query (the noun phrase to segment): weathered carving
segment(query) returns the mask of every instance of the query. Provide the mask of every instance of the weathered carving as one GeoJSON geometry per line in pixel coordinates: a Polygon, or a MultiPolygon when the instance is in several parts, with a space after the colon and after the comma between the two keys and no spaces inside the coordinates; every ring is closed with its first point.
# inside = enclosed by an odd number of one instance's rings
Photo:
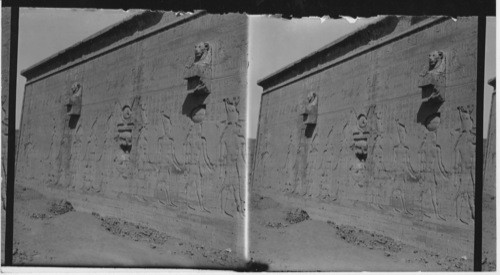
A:
{"type": "Polygon", "coordinates": [[[476,135],[473,121],[471,115],[473,112],[473,106],[459,106],[458,109],[461,122],[461,127],[460,134],[455,144],[454,149],[455,154],[454,169],[457,176],[458,186],[457,194],[455,198],[456,210],[456,217],[462,222],[468,224],[473,224],[474,216],[474,201],[475,179],[475,164],[476,158],[475,153],[476,135]]]}
{"type": "Polygon", "coordinates": [[[324,156],[320,184],[320,189],[318,197],[320,200],[331,201],[335,201],[338,199],[339,191],[339,186],[341,181],[341,168],[339,167],[343,156],[343,151],[346,147],[346,130],[348,125],[347,121],[342,127],[342,131],[337,131],[341,133],[335,133],[335,127],[332,127],[327,136],[325,148],[322,155],[324,156]]]}
{"type": "Polygon", "coordinates": [[[419,87],[423,89],[423,95],[422,102],[433,101],[441,103],[445,101],[446,70],[446,60],[444,52],[440,51],[434,51],[429,54],[429,65],[420,75],[419,87]]]}
{"type": "Polygon", "coordinates": [[[174,128],[172,122],[171,117],[162,110],[161,121],[162,130],[158,139],[159,143],[160,155],[165,156],[168,161],[166,167],[166,174],[168,177],[158,179],[160,183],[159,194],[159,202],[162,204],[169,205],[175,207],[179,207],[175,202],[177,199],[178,193],[171,191],[170,181],[171,183],[173,178],[177,183],[179,180],[178,174],[183,173],[183,165],[181,165],[176,155],[176,152],[174,144],[174,139],[172,133],[174,128]],[[166,203],[163,202],[162,199],[166,199],[166,203]]]}
{"type": "Polygon", "coordinates": [[[309,92],[307,96],[307,98],[304,112],[302,113],[303,117],[303,120],[306,125],[316,125],[317,121],[318,113],[318,98],[315,92],[309,92]]]}
{"type": "Polygon", "coordinates": [[[198,108],[198,111],[192,115],[201,121],[198,124],[194,119],[184,145],[186,161],[186,169],[184,171],[184,175],[187,180],[185,188],[187,206],[191,209],[196,210],[189,202],[191,196],[190,194],[194,191],[201,211],[210,213],[210,211],[205,208],[202,192],[202,188],[209,174],[213,173],[213,165],[208,156],[207,149],[206,139],[202,134],[202,114],[204,114],[203,108],[198,108]]]}
{"type": "Polygon", "coordinates": [[[206,105],[204,104],[198,106],[193,109],[190,115],[191,120],[195,123],[201,123],[204,119],[206,115],[206,105]]]}
{"type": "Polygon", "coordinates": [[[387,169],[385,168],[384,161],[384,154],[383,145],[385,137],[385,130],[383,108],[381,105],[373,105],[369,107],[368,116],[370,119],[369,123],[368,154],[371,154],[372,157],[370,161],[370,169],[372,170],[374,178],[382,178],[384,173],[387,169]]]}
{"type": "Polygon", "coordinates": [[[221,170],[225,169],[219,173],[224,177],[220,191],[221,195],[221,209],[226,215],[233,216],[228,208],[228,198],[233,197],[237,212],[243,215],[243,200],[241,196],[240,187],[244,173],[244,168],[240,166],[244,163],[244,151],[241,149],[244,148],[244,142],[240,141],[239,132],[241,126],[238,124],[239,116],[239,111],[237,107],[239,103],[239,97],[223,99],[227,116],[226,125],[221,138],[221,145],[220,157],[222,164],[220,166],[221,170]]]}
{"type": "Polygon", "coordinates": [[[393,191],[393,195],[399,197],[401,203],[402,209],[394,208],[399,212],[403,212],[408,214],[412,214],[407,207],[406,202],[405,196],[411,190],[410,181],[416,182],[418,179],[416,175],[417,174],[411,165],[409,153],[409,148],[406,143],[406,136],[407,134],[405,125],[400,122],[396,119],[398,136],[398,143],[393,147],[394,175],[393,179],[395,187],[393,191]]]}
{"type": "Polygon", "coordinates": [[[441,153],[441,147],[437,143],[437,130],[440,124],[440,114],[433,114],[426,119],[426,127],[427,131],[424,140],[421,145],[419,151],[420,162],[421,166],[420,173],[423,187],[421,191],[421,211],[425,216],[430,217],[422,210],[425,198],[424,195],[430,193],[431,197],[430,199],[432,203],[434,212],[438,219],[446,220],[439,214],[439,204],[437,198],[437,191],[441,186],[444,183],[438,179],[440,174],[442,180],[447,180],[448,174],[443,165],[441,153]]]}
{"type": "Polygon", "coordinates": [[[211,57],[212,50],[209,43],[205,42],[202,42],[195,45],[195,53],[193,62],[187,65],[184,73],[184,77],[188,82],[188,90],[192,90],[194,94],[208,94],[211,92],[210,87],[210,83],[212,71],[212,55],[211,57]]]}
{"type": "Polygon", "coordinates": [[[132,111],[130,105],[125,105],[122,109],[122,115],[120,120],[117,125],[118,130],[118,134],[119,144],[120,147],[124,153],[129,154],[132,148],[132,132],[134,125],[132,118],[132,111]]]}
{"type": "Polygon", "coordinates": [[[367,118],[365,114],[359,114],[357,118],[357,125],[353,132],[353,142],[352,147],[356,156],[359,160],[363,162],[367,160],[368,144],[369,132],[367,128],[367,118]]]}
{"type": "Polygon", "coordinates": [[[82,88],[81,84],[77,83],[74,83],[71,87],[71,93],[69,97],[68,101],[66,105],[67,109],[67,114],[70,116],[80,116],[81,112],[82,102],[82,88]]]}

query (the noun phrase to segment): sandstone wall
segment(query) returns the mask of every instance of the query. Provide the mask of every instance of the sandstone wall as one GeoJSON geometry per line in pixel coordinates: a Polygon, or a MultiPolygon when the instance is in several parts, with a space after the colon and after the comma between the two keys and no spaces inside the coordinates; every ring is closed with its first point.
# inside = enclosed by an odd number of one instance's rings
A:
{"type": "MultiPolygon", "coordinates": [[[[489,261],[496,261],[496,91],[494,91],[492,97],[490,117],[488,129],[489,129],[487,141],[484,152],[483,197],[482,205],[483,209],[483,226],[482,224],[483,232],[483,258],[485,258],[489,261]]],[[[496,79],[494,79],[488,83],[495,88],[496,79]]],[[[492,89],[488,85],[485,90],[492,89]]]]}
{"type": "Polygon", "coordinates": [[[469,257],[473,254],[474,226],[474,187],[477,42],[477,20],[473,18],[460,18],[457,22],[444,18],[404,18],[388,17],[327,47],[259,82],[264,89],[259,120],[259,128],[252,186],[253,194],[271,196],[288,206],[303,208],[314,217],[378,232],[420,247],[469,257]],[[440,50],[444,55],[442,63],[431,69],[429,54],[440,50]],[[440,76],[430,81],[428,76],[435,73],[440,76]],[[313,118],[316,107],[317,121],[313,118]],[[422,98],[431,98],[424,103],[422,98]]]}
{"type": "Polygon", "coordinates": [[[17,171],[17,183],[35,188],[48,195],[66,198],[80,210],[99,213],[149,225],[174,236],[241,253],[243,244],[243,205],[245,102],[247,59],[247,17],[243,15],[209,15],[202,12],[191,15],[175,15],[171,13],[147,12],[95,35],[23,72],[27,79],[23,109],[17,171]],[[187,77],[194,75],[194,80],[203,81],[208,91],[198,92],[187,77]],[[195,56],[195,46],[201,42],[207,47],[200,62],[195,56]]]}

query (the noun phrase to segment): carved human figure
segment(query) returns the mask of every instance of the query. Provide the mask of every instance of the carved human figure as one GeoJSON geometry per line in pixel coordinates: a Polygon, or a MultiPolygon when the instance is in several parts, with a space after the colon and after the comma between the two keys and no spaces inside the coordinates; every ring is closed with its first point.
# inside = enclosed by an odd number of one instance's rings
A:
{"type": "MultiPolygon", "coordinates": [[[[172,134],[173,129],[174,129],[170,115],[169,115],[164,112],[163,111],[161,117],[162,121],[162,125],[163,135],[159,138],[160,152],[161,155],[166,155],[166,159],[168,160],[166,169],[165,169],[169,178],[162,179],[161,177],[159,180],[159,189],[162,194],[160,195],[165,197],[166,201],[166,205],[177,207],[179,206],[174,202],[174,197],[171,191],[171,186],[169,186],[169,182],[178,182],[178,178],[176,175],[183,170],[183,164],[181,164],[176,154],[174,143],[174,138],[172,134]]],[[[158,200],[161,204],[165,204],[162,200],[158,200]]],[[[178,132],[181,129],[177,129],[178,132]]]]}
{"type": "Polygon", "coordinates": [[[202,134],[202,123],[206,111],[204,106],[198,106],[192,111],[190,115],[192,123],[186,140],[184,144],[186,161],[185,176],[187,179],[185,190],[186,194],[186,200],[188,208],[196,210],[189,202],[191,195],[190,195],[193,191],[196,195],[199,205],[201,211],[210,213],[210,211],[205,208],[203,200],[202,187],[204,184],[207,176],[213,172],[213,165],[208,157],[206,139],[202,134]]]}
{"type": "Polygon", "coordinates": [[[474,219],[474,201],[475,179],[475,165],[476,157],[475,152],[476,140],[476,136],[471,115],[473,110],[471,106],[467,108],[461,106],[456,109],[458,109],[461,122],[461,132],[455,144],[454,149],[455,154],[454,169],[458,179],[458,190],[455,198],[456,210],[456,217],[462,222],[466,224],[472,224],[474,219]],[[463,209],[467,209],[464,212],[463,209]]]}
{"type": "Polygon", "coordinates": [[[401,202],[402,210],[395,207],[395,211],[402,212],[409,214],[414,214],[410,212],[407,206],[405,197],[412,188],[410,181],[409,183],[410,178],[417,182],[417,178],[416,174],[417,174],[411,165],[409,153],[409,148],[406,143],[406,129],[405,125],[397,121],[398,143],[394,146],[393,150],[394,171],[394,176],[393,178],[395,187],[392,193],[393,195],[397,195],[399,192],[399,198],[401,202]]]}
{"type": "Polygon", "coordinates": [[[186,70],[184,74],[184,78],[188,80],[188,89],[193,89],[195,93],[207,94],[211,92],[207,84],[211,77],[211,48],[208,42],[201,42],[195,45],[194,54],[194,61],[186,66],[186,70]]]}
{"type": "Polygon", "coordinates": [[[239,97],[235,97],[231,98],[226,98],[223,100],[227,116],[226,125],[221,138],[221,143],[220,156],[221,162],[220,169],[224,171],[219,172],[224,177],[220,191],[221,201],[221,209],[227,216],[233,216],[228,208],[228,199],[232,197],[236,207],[236,211],[242,215],[244,211],[243,206],[243,202],[240,191],[240,187],[242,183],[242,179],[245,173],[243,167],[241,167],[244,162],[244,145],[241,141],[239,135],[239,128],[241,127],[238,122],[239,116],[239,112],[237,107],[239,103],[239,97]]]}
{"type": "Polygon", "coordinates": [[[255,182],[257,182],[261,183],[266,179],[268,170],[267,167],[269,167],[269,162],[271,158],[271,152],[270,147],[271,135],[269,131],[265,131],[265,133],[260,138],[259,144],[261,141],[263,146],[259,146],[260,150],[260,155],[255,157],[258,159],[256,160],[257,164],[255,167],[259,167],[260,168],[258,176],[256,175],[253,177],[256,178],[255,182]]]}
{"type": "Polygon", "coordinates": [[[423,142],[420,147],[419,154],[421,167],[420,172],[423,186],[421,194],[421,211],[425,216],[429,217],[423,210],[424,194],[430,193],[431,197],[431,200],[436,217],[439,219],[446,220],[439,214],[439,204],[437,198],[437,192],[439,183],[438,178],[439,175],[446,179],[449,173],[445,169],[442,161],[441,152],[441,148],[437,143],[437,130],[440,124],[440,116],[436,114],[432,114],[426,121],[427,132],[423,142]]]}
{"type": "Polygon", "coordinates": [[[387,170],[384,163],[384,154],[383,145],[384,139],[385,129],[383,121],[383,108],[379,105],[375,105],[372,107],[373,113],[372,118],[370,125],[368,144],[370,144],[369,152],[372,156],[371,163],[373,170],[373,176],[377,179],[382,178],[383,173],[387,170]]]}
{"type": "Polygon", "coordinates": [[[293,140],[294,129],[290,127],[289,132],[288,142],[287,149],[287,153],[281,169],[283,174],[282,180],[284,181],[284,185],[282,189],[282,191],[287,193],[292,191],[291,188],[293,179],[292,174],[293,176],[293,155],[292,157],[294,150],[294,138],[293,140]]]}
{"type": "Polygon", "coordinates": [[[323,153],[324,157],[323,170],[321,175],[320,190],[318,197],[319,199],[329,201],[336,201],[338,198],[340,178],[342,177],[339,165],[342,160],[342,154],[345,147],[346,139],[346,130],[348,125],[347,121],[343,126],[340,135],[340,140],[338,140],[339,135],[334,135],[335,127],[333,127],[327,135],[325,149],[323,153]]]}
{"type": "Polygon", "coordinates": [[[303,114],[304,118],[304,123],[310,125],[314,125],[317,123],[318,111],[318,98],[316,94],[316,93],[312,91],[308,93],[304,112],[303,114]]]}
{"type": "Polygon", "coordinates": [[[67,107],[67,114],[71,116],[78,116],[81,114],[82,98],[82,88],[81,84],[78,83],[74,83],[71,87],[71,93],[69,97],[68,101],[66,105],[67,107]]]}
{"type": "Polygon", "coordinates": [[[118,136],[118,143],[120,150],[118,150],[114,160],[116,168],[123,178],[128,179],[131,172],[129,168],[130,157],[130,153],[132,148],[132,133],[134,126],[131,107],[128,105],[123,105],[121,116],[117,124],[118,136]]]}
{"type": "Polygon", "coordinates": [[[419,87],[425,90],[429,90],[429,95],[423,98],[421,102],[425,102],[435,100],[442,102],[444,101],[444,94],[443,87],[445,84],[446,64],[445,55],[443,51],[433,51],[429,54],[429,58],[428,67],[420,74],[420,78],[421,76],[419,87]]]}
{"type": "Polygon", "coordinates": [[[319,192],[319,182],[315,179],[319,179],[322,161],[320,157],[319,151],[323,151],[318,136],[317,130],[313,135],[307,147],[306,165],[304,174],[305,174],[303,190],[301,194],[302,196],[313,197],[317,197],[319,192]]]}

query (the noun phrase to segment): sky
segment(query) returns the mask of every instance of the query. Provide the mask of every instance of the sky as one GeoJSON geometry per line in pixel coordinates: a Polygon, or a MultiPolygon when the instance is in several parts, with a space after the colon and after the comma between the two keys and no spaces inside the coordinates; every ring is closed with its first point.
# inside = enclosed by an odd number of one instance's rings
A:
{"type": "MultiPolygon", "coordinates": [[[[260,79],[301,58],[346,34],[377,20],[377,17],[367,18],[358,18],[355,23],[350,23],[345,19],[334,19],[307,18],[287,20],[268,16],[250,16],[249,31],[249,87],[250,115],[251,119],[249,136],[253,139],[256,135],[258,117],[262,88],[255,83],[260,79]]],[[[25,78],[20,75],[20,71],[82,40],[91,35],[140,11],[103,10],[60,9],[20,8],[17,92],[16,119],[16,127],[19,129],[22,103],[22,97],[24,92],[25,78]]],[[[495,75],[495,18],[487,18],[486,65],[485,82],[495,75]]],[[[490,107],[492,88],[486,84],[485,93],[485,122],[484,127],[486,136],[490,107]]]]}
{"type": "MultiPolygon", "coordinates": [[[[317,50],[341,37],[377,20],[377,17],[357,19],[355,23],[350,23],[345,19],[332,19],[308,18],[294,19],[290,20],[267,16],[250,16],[249,60],[250,64],[249,71],[249,82],[250,117],[254,118],[258,118],[262,88],[257,85],[257,81],[269,75],[287,65],[317,50]]],[[[257,131],[258,119],[257,119],[250,121],[250,137],[255,139],[257,131]]]]}
{"type": "Polygon", "coordinates": [[[20,125],[20,121],[22,102],[26,80],[19,72],[54,54],[113,24],[119,22],[139,11],[107,10],[103,11],[76,9],[54,9],[32,8],[20,8],[19,20],[18,57],[16,120],[16,130],[20,125]]]}

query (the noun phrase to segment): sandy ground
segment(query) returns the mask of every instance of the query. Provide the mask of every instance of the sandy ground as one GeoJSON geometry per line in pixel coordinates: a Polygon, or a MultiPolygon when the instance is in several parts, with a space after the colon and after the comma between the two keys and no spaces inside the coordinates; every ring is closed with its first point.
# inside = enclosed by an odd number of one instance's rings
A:
{"type": "Polygon", "coordinates": [[[241,262],[232,251],[212,249],[181,240],[168,235],[168,232],[159,232],[153,229],[110,217],[101,217],[96,214],[83,213],[74,211],[65,201],[50,199],[29,188],[19,187],[15,191],[14,246],[13,265],[44,266],[114,266],[169,267],[223,269],[228,269],[241,266],[241,262]]]}
{"type": "Polygon", "coordinates": [[[482,210],[483,218],[483,229],[482,234],[483,240],[482,244],[483,248],[482,263],[482,271],[495,271],[496,269],[496,216],[496,199],[494,193],[493,195],[489,195],[483,196],[483,212],[482,210]]]}
{"type": "MultiPolygon", "coordinates": [[[[62,200],[49,199],[29,188],[20,187],[15,191],[14,265],[43,266],[130,266],[174,267],[231,269],[242,264],[232,252],[204,247],[169,236],[167,232],[159,232],[153,229],[110,217],[101,217],[96,214],[76,212],[62,200]]],[[[306,213],[296,209],[286,208],[270,198],[257,195],[251,203],[250,240],[250,256],[255,264],[254,270],[287,271],[450,271],[472,271],[472,259],[463,259],[440,255],[397,242],[388,237],[331,222],[311,220],[306,213]]],[[[495,240],[486,243],[482,270],[495,270],[494,249],[495,240]]],[[[487,232],[494,230],[494,224],[483,229],[487,232]]],[[[5,225],[2,219],[2,232],[5,232],[5,225]]]]}
{"type": "Polygon", "coordinates": [[[473,259],[465,259],[445,256],[426,251],[395,241],[388,237],[361,230],[354,227],[338,225],[333,222],[327,222],[311,220],[304,211],[302,217],[290,214],[301,213],[295,209],[285,208],[271,198],[259,196],[254,196],[251,203],[250,238],[250,256],[254,262],[267,265],[270,271],[432,271],[469,271],[473,269],[473,259]]]}

